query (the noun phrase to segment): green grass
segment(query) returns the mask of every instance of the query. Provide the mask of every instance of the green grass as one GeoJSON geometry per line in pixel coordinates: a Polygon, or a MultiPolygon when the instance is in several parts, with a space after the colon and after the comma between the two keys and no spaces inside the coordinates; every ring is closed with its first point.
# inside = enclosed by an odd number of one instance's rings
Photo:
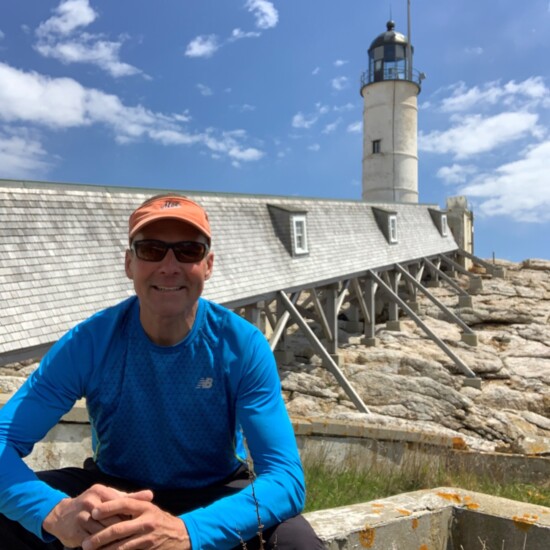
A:
{"type": "Polygon", "coordinates": [[[450,472],[439,469],[428,463],[416,463],[412,467],[384,469],[374,467],[364,470],[351,466],[334,472],[334,468],[327,468],[321,461],[304,463],[307,491],[306,512],[371,501],[406,492],[443,486],[450,486],[544,506],[550,507],[550,481],[538,485],[482,477],[468,471],[450,472]]]}

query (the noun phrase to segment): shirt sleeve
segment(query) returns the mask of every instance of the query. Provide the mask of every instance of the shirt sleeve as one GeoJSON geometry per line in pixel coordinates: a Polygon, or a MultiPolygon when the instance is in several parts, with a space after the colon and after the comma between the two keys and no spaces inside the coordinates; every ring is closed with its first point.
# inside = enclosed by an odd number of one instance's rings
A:
{"type": "Polygon", "coordinates": [[[87,344],[87,338],[82,336],[78,329],[73,329],[54,345],[42,361],[38,368],[0,411],[0,512],[9,518],[22,524],[25,528],[47,542],[55,539],[42,530],[43,520],[58,502],[68,495],[51,487],[38,479],[34,472],[21,459],[31,453],[35,443],[41,440],[47,433],[83,394],[82,387],[81,372],[86,369],[86,363],[91,360],[91,351],[87,344]],[[81,357],[80,362],[75,362],[74,357],[81,357]],[[74,368],[78,364],[82,370],[74,368]]]}
{"type": "Polygon", "coordinates": [[[255,328],[247,346],[247,356],[244,369],[240,371],[236,401],[237,423],[241,425],[254,466],[256,477],[252,485],[235,494],[220,500],[211,505],[180,516],[188,530],[193,550],[216,550],[230,549],[255,536],[259,529],[259,520],[264,530],[303,511],[305,492],[303,472],[291,423],[282,398],[280,381],[273,354],[265,337],[255,328]]]}

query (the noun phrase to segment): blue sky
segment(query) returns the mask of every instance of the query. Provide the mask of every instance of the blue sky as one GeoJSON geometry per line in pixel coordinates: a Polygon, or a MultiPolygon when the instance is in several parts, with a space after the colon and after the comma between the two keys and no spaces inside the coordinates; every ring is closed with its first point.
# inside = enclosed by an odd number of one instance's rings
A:
{"type": "MultiPolygon", "coordinates": [[[[407,32],[406,0],[141,0],[19,0],[0,3],[0,178],[209,191],[361,199],[362,107],[358,79],[367,66],[367,51],[372,40],[383,31],[391,13],[398,31],[407,32]]],[[[446,196],[466,195],[475,213],[475,253],[519,261],[528,257],[550,258],[550,0],[513,1],[485,2],[470,0],[411,0],[415,68],[427,74],[419,99],[419,201],[445,206],[446,196]]]]}

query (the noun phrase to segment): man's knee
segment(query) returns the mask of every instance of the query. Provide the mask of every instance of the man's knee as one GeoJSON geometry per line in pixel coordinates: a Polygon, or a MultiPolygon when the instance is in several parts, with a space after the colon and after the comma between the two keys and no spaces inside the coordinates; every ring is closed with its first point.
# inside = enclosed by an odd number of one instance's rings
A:
{"type": "Polygon", "coordinates": [[[285,521],[277,526],[266,531],[267,548],[281,550],[324,550],[326,547],[316,534],[311,526],[301,514],[285,521]]]}

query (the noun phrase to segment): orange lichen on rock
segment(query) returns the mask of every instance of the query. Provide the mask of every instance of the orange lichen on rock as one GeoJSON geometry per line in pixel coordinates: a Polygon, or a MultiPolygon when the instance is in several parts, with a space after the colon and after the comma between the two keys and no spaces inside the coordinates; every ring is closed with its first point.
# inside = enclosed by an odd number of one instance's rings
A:
{"type": "Polygon", "coordinates": [[[359,532],[359,541],[361,545],[365,548],[372,548],[375,538],[375,529],[367,526],[359,532]]]}
{"type": "Polygon", "coordinates": [[[427,545],[426,544],[422,544],[419,549],[420,550],[429,550],[427,545]]]}
{"type": "Polygon", "coordinates": [[[522,531],[528,531],[537,521],[539,519],[537,515],[531,514],[525,514],[522,516],[514,516],[512,519],[516,528],[522,531]]]}
{"type": "Polygon", "coordinates": [[[437,495],[442,498],[449,501],[461,504],[462,502],[462,497],[457,493],[438,492],[437,495]]]}
{"type": "Polygon", "coordinates": [[[412,528],[415,529],[418,527],[419,522],[417,518],[413,518],[412,521],[412,528]]]}
{"type": "Polygon", "coordinates": [[[460,437],[453,437],[452,440],[452,448],[458,450],[467,450],[468,446],[464,439],[460,437]]]}
{"type": "Polygon", "coordinates": [[[412,512],[408,510],[404,509],[397,509],[397,513],[398,511],[401,515],[408,516],[412,514],[412,512]]]}

